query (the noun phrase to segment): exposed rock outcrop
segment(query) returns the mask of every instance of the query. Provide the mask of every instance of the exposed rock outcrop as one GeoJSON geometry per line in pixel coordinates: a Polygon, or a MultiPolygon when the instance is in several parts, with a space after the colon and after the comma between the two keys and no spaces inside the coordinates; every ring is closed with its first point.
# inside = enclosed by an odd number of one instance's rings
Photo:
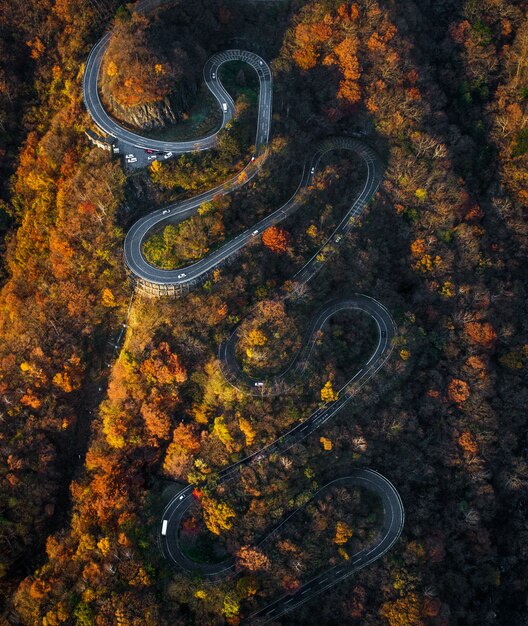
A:
{"type": "Polygon", "coordinates": [[[124,106],[119,103],[108,93],[103,88],[102,95],[106,106],[115,118],[133,127],[143,130],[159,129],[182,120],[186,112],[190,107],[199,87],[195,85],[184,85],[180,83],[170,95],[158,101],[146,103],[135,106],[124,106]]]}

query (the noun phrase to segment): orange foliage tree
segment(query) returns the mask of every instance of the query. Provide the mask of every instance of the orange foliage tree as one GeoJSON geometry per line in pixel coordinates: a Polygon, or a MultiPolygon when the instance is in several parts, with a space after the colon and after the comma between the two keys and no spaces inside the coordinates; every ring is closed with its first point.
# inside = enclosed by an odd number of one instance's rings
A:
{"type": "Polygon", "coordinates": [[[167,450],[163,466],[164,471],[170,476],[177,479],[186,478],[187,473],[190,468],[193,456],[200,448],[200,443],[196,429],[195,424],[185,424],[181,423],[173,432],[173,440],[167,450]]]}
{"type": "Polygon", "coordinates": [[[497,339],[497,335],[492,325],[487,322],[467,322],[464,327],[465,331],[471,340],[477,344],[483,346],[489,346],[497,339]]]}
{"type": "Polygon", "coordinates": [[[161,342],[158,347],[152,350],[149,357],[143,362],[142,369],[146,376],[151,382],[159,384],[172,384],[185,382],[187,378],[187,374],[186,370],[180,363],[178,356],[172,352],[167,342],[161,342]]]}
{"type": "Polygon", "coordinates": [[[478,445],[477,443],[469,431],[466,430],[459,436],[458,441],[459,445],[464,449],[464,451],[470,454],[474,454],[478,453],[478,445]]]}
{"type": "Polygon", "coordinates": [[[237,554],[238,562],[240,566],[251,571],[266,570],[270,569],[270,560],[262,551],[257,548],[246,546],[240,548],[237,554]]]}
{"type": "Polygon", "coordinates": [[[262,236],[262,240],[265,246],[274,252],[279,253],[287,252],[290,239],[289,233],[285,230],[277,226],[272,226],[265,230],[262,236]]]}
{"type": "Polygon", "coordinates": [[[130,20],[116,20],[108,48],[104,58],[102,76],[103,85],[117,102],[124,106],[137,106],[163,99],[174,89],[175,83],[183,77],[186,56],[183,51],[175,48],[176,58],[169,61],[161,52],[152,48],[152,43],[156,40],[149,35],[150,20],[145,16],[133,13],[130,20]]]}
{"type": "Polygon", "coordinates": [[[422,624],[421,618],[422,614],[420,601],[416,593],[409,593],[408,595],[393,602],[388,602],[384,603],[381,610],[381,614],[388,622],[392,626],[417,626],[422,624]]]}
{"type": "Polygon", "coordinates": [[[459,379],[453,378],[450,382],[448,388],[448,392],[449,396],[453,401],[458,403],[466,401],[469,398],[470,392],[469,386],[466,382],[459,379]]]}

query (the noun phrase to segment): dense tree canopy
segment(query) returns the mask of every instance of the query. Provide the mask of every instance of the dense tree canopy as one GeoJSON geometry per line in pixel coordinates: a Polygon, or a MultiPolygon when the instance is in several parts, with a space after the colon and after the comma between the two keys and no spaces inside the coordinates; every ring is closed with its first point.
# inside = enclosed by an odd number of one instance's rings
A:
{"type": "Polygon", "coordinates": [[[144,251],[158,264],[172,267],[199,257],[283,203],[299,184],[302,161],[319,138],[358,133],[381,153],[387,166],[382,187],[371,208],[332,255],[329,263],[295,299],[291,276],[333,230],[347,204],[364,182],[364,170],[337,154],[321,164],[299,212],[259,237],[233,264],[215,269],[201,288],[180,300],[149,301],[136,297],[123,330],[130,291],[122,265],[122,234],[144,209],[204,190],[235,174],[252,150],[255,94],[237,68],[237,120],[221,133],[218,149],[202,155],[187,155],[126,178],[119,161],[88,147],[82,132],[91,124],[81,105],[80,69],[103,27],[94,2],[0,2],[0,158],[3,173],[14,174],[1,191],[10,230],[2,254],[6,275],[0,294],[0,574],[2,619],[8,624],[233,624],[268,601],[295,590],[321,570],[353,560],[353,555],[374,542],[383,520],[380,502],[362,489],[330,489],[314,497],[325,477],[351,465],[378,467],[399,489],[407,511],[404,533],[390,555],[287,616],[288,623],[405,624],[522,624],[526,615],[526,367],[526,204],[528,45],[526,7],[516,0],[409,2],[320,0],[252,6],[247,3],[176,3],[163,19],[136,16],[129,7],[119,10],[102,78],[118,102],[132,107],[164,97],[188,76],[199,77],[207,54],[231,45],[235,36],[255,44],[272,65],[275,91],[272,144],[261,174],[230,197],[203,207],[196,217],[154,234],[144,251]],[[376,335],[359,317],[335,317],[317,335],[307,374],[289,394],[249,398],[225,381],[218,362],[218,346],[239,325],[237,356],[245,372],[272,375],[291,362],[314,310],[338,293],[372,294],[394,312],[399,330],[388,368],[320,431],[286,452],[241,470],[229,486],[218,480],[218,471],[302,421],[317,407],[336,400],[342,383],[361,367],[376,335]],[[235,558],[237,576],[212,585],[168,569],[155,544],[164,503],[179,488],[174,481],[193,484],[193,504],[181,526],[181,540],[189,556],[204,562],[235,558]],[[283,529],[261,544],[268,531],[296,510],[283,529]]]}

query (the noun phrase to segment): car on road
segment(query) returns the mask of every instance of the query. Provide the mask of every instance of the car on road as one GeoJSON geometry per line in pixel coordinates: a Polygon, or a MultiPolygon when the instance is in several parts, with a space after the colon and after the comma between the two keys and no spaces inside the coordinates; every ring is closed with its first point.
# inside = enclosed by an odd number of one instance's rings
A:
{"type": "Polygon", "coordinates": [[[252,233],[252,236],[254,236],[258,234],[259,232],[258,228],[256,231],[255,229],[252,233]]]}
{"type": "Polygon", "coordinates": [[[134,158],[134,154],[129,154],[125,155],[125,158],[127,159],[134,158]]]}
{"type": "Polygon", "coordinates": [[[342,236],[343,235],[337,235],[335,238],[335,242],[338,243],[340,240],[341,242],[342,236]]]}
{"type": "Polygon", "coordinates": [[[131,157],[133,158],[128,158],[127,161],[129,163],[133,163],[137,162],[137,158],[135,157],[131,157]]]}
{"type": "Polygon", "coordinates": [[[182,273],[178,275],[178,279],[180,279],[186,277],[186,273],[182,273]]]}
{"type": "Polygon", "coordinates": [[[227,103],[223,103],[222,106],[223,111],[226,112],[228,112],[226,111],[228,110],[227,103]]]}
{"type": "Polygon", "coordinates": [[[259,64],[262,65],[263,65],[263,61],[261,60],[259,60],[259,64]]]}
{"type": "Polygon", "coordinates": [[[166,215],[166,214],[170,213],[171,210],[170,209],[166,209],[162,211],[162,215],[166,215]]]}
{"type": "Polygon", "coordinates": [[[155,154],[150,154],[152,155],[148,155],[148,157],[147,157],[149,161],[156,159],[157,159],[157,155],[155,154]]]}
{"type": "Polygon", "coordinates": [[[164,158],[164,159],[168,159],[172,157],[173,155],[173,153],[171,152],[167,152],[169,153],[165,153],[164,158]]]}
{"type": "Polygon", "coordinates": [[[215,79],[216,77],[216,75],[214,71],[212,74],[212,78],[215,79]]]}
{"type": "Polygon", "coordinates": [[[149,149],[145,149],[145,153],[149,154],[153,154],[154,152],[153,150],[149,149]]]}
{"type": "Polygon", "coordinates": [[[251,162],[255,161],[255,156],[252,156],[251,158],[251,162]]]}
{"type": "Polygon", "coordinates": [[[312,167],[311,170],[311,171],[312,176],[315,172],[315,167],[312,167]]]}

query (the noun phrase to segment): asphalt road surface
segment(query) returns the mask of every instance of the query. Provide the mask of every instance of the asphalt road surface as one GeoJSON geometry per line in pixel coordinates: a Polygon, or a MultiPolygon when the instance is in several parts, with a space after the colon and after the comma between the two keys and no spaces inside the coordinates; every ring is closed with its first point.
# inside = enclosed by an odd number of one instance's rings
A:
{"type": "MultiPolygon", "coordinates": [[[[333,149],[353,151],[367,166],[364,185],[339,224],[316,254],[293,277],[299,288],[311,279],[331,257],[332,253],[357,220],[377,190],[383,177],[383,166],[377,154],[366,143],[353,138],[332,138],[320,144],[306,164],[297,190],[288,202],[205,258],[184,268],[168,271],[149,265],[142,253],[142,244],[152,229],[168,219],[180,221],[194,214],[200,205],[219,194],[228,193],[245,184],[256,175],[264,160],[269,139],[272,108],[272,75],[266,61],[254,53],[238,50],[228,50],[212,56],[204,66],[204,80],[223,111],[222,129],[235,114],[234,102],[219,80],[219,68],[224,63],[235,60],[247,62],[258,75],[260,87],[254,157],[241,173],[222,184],[191,199],[156,210],[134,224],[126,236],[124,250],[125,262],[135,278],[157,285],[176,285],[195,284],[199,279],[242,249],[268,228],[294,213],[301,206],[302,189],[310,185],[322,156],[333,149]]],[[[270,453],[283,452],[312,434],[342,409],[378,371],[390,356],[396,329],[393,318],[383,305],[370,297],[358,294],[329,302],[314,316],[299,354],[282,374],[266,381],[254,380],[243,374],[234,356],[238,337],[236,328],[229,340],[220,346],[219,357],[224,375],[229,382],[249,394],[273,393],[282,388],[285,376],[301,376],[309,360],[317,331],[338,311],[349,309],[359,310],[375,319],[378,331],[378,341],[368,361],[339,391],[338,400],[325,405],[276,440],[219,472],[221,481],[237,481],[240,467],[265,460],[270,453]]],[[[358,486],[375,492],[382,502],[384,514],[383,526],[376,540],[345,562],[330,568],[303,584],[295,593],[281,596],[246,619],[252,623],[264,625],[316,596],[384,555],[399,538],[404,524],[404,509],[400,496],[390,481],[370,468],[353,468],[344,476],[336,477],[314,494],[313,499],[333,485],[358,486]]],[[[148,139],[121,126],[106,113],[99,96],[98,79],[103,57],[110,37],[108,32],[95,46],[87,59],[83,81],[84,102],[97,127],[125,144],[144,149],[179,154],[209,149],[215,145],[219,131],[193,141],[175,142],[148,139]]],[[[216,580],[234,573],[235,564],[233,559],[217,564],[196,562],[185,555],[180,545],[181,522],[192,501],[192,486],[187,486],[171,500],[163,512],[158,540],[162,554],[170,561],[191,575],[200,575],[209,580],[216,580]]],[[[135,5],[137,11],[148,12],[163,4],[163,0],[146,0],[135,5]]],[[[297,512],[293,512],[266,536],[259,545],[269,540],[297,512]]]]}

